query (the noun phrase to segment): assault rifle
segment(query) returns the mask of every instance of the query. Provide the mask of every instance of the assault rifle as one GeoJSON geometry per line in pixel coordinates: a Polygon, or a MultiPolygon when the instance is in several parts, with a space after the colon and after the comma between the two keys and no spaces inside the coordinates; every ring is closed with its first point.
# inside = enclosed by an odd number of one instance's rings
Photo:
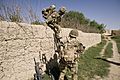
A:
{"type": "Polygon", "coordinates": [[[40,70],[41,70],[39,66],[39,62],[36,62],[35,58],[34,57],[35,67],[35,71],[36,73],[34,75],[34,80],[42,80],[42,75],[40,70]]]}

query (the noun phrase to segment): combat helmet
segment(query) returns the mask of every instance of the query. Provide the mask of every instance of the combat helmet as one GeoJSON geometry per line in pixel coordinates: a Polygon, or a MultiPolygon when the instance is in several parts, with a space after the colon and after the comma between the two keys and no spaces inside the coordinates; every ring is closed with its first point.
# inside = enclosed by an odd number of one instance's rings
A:
{"type": "Polygon", "coordinates": [[[74,37],[74,38],[78,37],[78,31],[75,29],[74,29],[70,31],[69,35],[70,37],[74,37]]]}
{"type": "Polygon", "coordinates": [[[51,5],[50,7],[51,9],[55,9],[56,8],[55,5],[51,5]]]}

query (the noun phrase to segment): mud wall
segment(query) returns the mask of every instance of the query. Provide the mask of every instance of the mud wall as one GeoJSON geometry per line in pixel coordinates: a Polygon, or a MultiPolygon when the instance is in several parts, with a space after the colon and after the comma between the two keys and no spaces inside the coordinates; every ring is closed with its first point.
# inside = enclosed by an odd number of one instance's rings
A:
{"type": "MultiPolygon", "coordinates": [[[[46,54],[48,61],[50,57],[53,56],[54,52],[54,44],[53,31],[48,27],[47,27],[40,25],[32,25],[24,23],[18,23],[2,21],[0,23],[0,80],[31,80],[29,79],[33,78],[33,74],[35,73],[34,68],[34,62],[33,58],[36,58],[37,61],[39,61],[39,57],[40,53],[43,54],[43,53],[46,54]]],[[[80,31],[79,30],[79,35],[78,40],[83,43],[86,47],[89,47],[98,43],[101,42],[101,36],[100,34],[88,33],[84,33],[80,31]]],[[[62,29],[62,35],[64,39],[67,36],[71,29],[69,29],[65,28],[67,29],[62,29]]]]}

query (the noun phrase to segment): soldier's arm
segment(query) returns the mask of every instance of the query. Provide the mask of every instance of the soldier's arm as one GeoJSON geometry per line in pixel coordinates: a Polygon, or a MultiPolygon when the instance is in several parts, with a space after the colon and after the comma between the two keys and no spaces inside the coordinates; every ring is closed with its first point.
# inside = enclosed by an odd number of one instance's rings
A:
{"type": "Polygon", "coordinates": [[[61,39],[61,43],[65,46],[67,45],[68,41],[68,37],[63,38],[61,39]]]}
{"type": "Polygon", "coordinates": [[[79,42],[77,51],[80,55],[85,49],[85,46],[81,43],[80,44],[79,42]]]}

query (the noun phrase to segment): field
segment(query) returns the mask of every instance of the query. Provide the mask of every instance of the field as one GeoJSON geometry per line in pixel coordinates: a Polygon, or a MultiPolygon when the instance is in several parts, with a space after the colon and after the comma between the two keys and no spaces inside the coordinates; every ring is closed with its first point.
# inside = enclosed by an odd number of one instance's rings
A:
{"type": "Polygon", "coordinates": [[[84,54],[80,57],[79,64],[78,69],[79,67],[78,72],[78,80],[90,80],[94,78],[96,76],[104,77],[108,75],[109,71],[109,69],[107,69],[111,66],[106,62],[95,58],[101,55],[100,54],[100,53],[103,48],[103,47],[106,43],[106,41],[103,41],[96,46],[95,47],[91,47],[87,50],[86,50],[84,54]]]}

